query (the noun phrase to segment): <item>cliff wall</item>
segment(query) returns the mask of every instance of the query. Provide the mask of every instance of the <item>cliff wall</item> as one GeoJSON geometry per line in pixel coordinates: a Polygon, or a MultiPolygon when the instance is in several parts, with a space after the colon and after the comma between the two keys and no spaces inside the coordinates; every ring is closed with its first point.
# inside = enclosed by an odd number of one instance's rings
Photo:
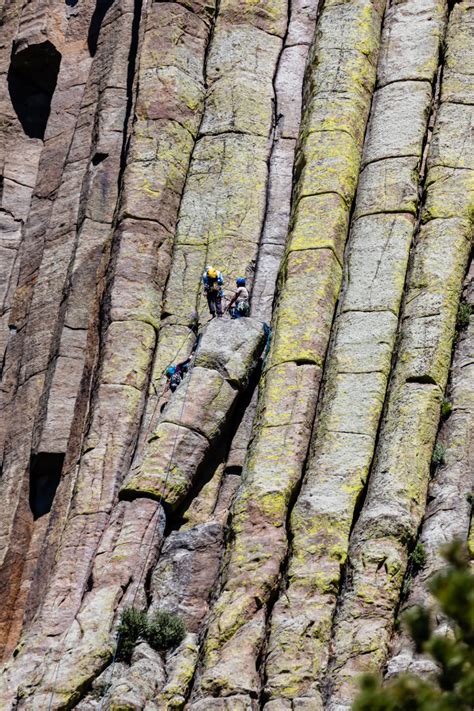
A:
{"type": "Polygon", "coordinates": [[[455,536],[472,542],[471,501],[474,452],[474,289],[472,254],[474,207],[474,2],[431,0],[6,0],[0,5],[0,164],[1,415],[0,540],[0,708],[5,709],[142,709],[344,711],[351,707],[360,673],[371,670],[391,676],[403,670],[431,671],[396,624],[400,611],[430,599],[426,583],[442,565],[438,548],[455,536]],[[178,612],[187,627],[184,642],[165,656],[142,641],[127,664],[116,659],[117,630],[124,607],[178,612]],[[249,319],[210,319],[200,277],[208,263],[223,271],[225,299],[231,299],[236,277],[246,276],[251,308],[249,319]],[[173,395],[167,389],[166,368],[193,355],[191,369],[173,395]],[[412,551],[421,544],[426,555],[421,570],[413,570],[412,551]]]}

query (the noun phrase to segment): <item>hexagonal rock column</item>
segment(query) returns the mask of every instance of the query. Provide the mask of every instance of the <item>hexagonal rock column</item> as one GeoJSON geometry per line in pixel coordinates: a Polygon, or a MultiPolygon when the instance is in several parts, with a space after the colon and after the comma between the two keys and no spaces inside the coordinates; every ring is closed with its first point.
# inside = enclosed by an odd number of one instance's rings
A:
{"type": "Polygon", "coordinates": [[[120,496],[129,499],[138,496],[146,496],[159,499],[173,507],[179,504],[189,492],[199,475],[200,468],[229,421],[239,396],[245,389],[261,355],[266,341],[262,323],[252,319],[247,318],[238,320],[216,319],[209,324],[205,330],[192,368],[170,400],[138,459],[134,463],[121,489],[120,496]]]}
{"type": "Polygon", "coordinates": [[[436,82],[440,44],[446,21],[446,6],[441,0],[409,0],[392,5],[386,12],[370,121],[367,129],[357,195],[345,257],[345,273],[325,371],[325,383],[303,484],[290,519],[292,546],[285,584],[273,609],[267,651],[265,696],[270,699],[267,709],[276,709],[283,699],[290,699],[315,709],[320,702],[320,683],[328,661],[331,629],[355,509],[370,468],[390,369],[412,237],[415,227],[418,196],[418,182],[433,86],[436,82]]]}
{"type": "Polygon", "coordinates": [[[408,548],[415,540],[425,508],[432,453],[438,427],[440,404],[447,382],[458,305],[472,242],[472,213],[474,206],[474,163],[472,147],[473,104],[464,103],[474,90],[473,76],[463,72],[472,58],[472,2],[456,4],[451,12],[446,41],[446,61],[441,89],[441,102],[435,126],[428,164],[426,198],[405,295],[396,361],[365,502],[351,538],[346,584],[336,618],[332,644],[334,654],[327,683],[331,692],[327,708],[332,711],[349,708],[357,689],[357,677],[362,672],[379,670],[387,657],[394,617],[407,564],[408,548]],[[471,36],[467,43],[464,32],[471,36]]]}

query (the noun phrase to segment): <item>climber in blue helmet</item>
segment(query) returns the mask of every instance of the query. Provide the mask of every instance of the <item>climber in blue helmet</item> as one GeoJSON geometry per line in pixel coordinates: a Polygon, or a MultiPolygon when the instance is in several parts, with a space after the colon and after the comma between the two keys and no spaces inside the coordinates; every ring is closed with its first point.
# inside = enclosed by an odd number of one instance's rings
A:
{"type": "Polygon", "coordinates": [[[249,293],[246,287],[246,280],[243,276],[236,279],[237,289],[232,298],[229,304],[229,311],[232,319],[248,316],[250,312],[249,299],[249,293]]]}

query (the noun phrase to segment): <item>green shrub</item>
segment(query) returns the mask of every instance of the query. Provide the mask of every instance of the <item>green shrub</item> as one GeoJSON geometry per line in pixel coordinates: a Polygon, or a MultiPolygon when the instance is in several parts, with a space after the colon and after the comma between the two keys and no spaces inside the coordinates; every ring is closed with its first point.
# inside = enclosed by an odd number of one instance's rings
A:
{"type": "Polygon", "coordinates": [[[443,553],[449,564],[447,568],[433,578],[430,588],[442,611],[450,619],[455,633],[450,637],[433,634],[431,613],[424,608],[416,606],[403,616],[417,651],[429,654],[438,665],[438,673],[429,681],[407,673],[390,680],[382,686],[379,679],[372,675],[366,675],[361,682],[361,692],[353,706],[353,711],[471,711],[474,707],[474,575],[470,568],[468,556],[463,544],[454,543],[443,553]]]}
{"type": "Polygon", "coordinates": [[[117,659],[129,662],[135,646],[139,638],[144,638],[146,634],[148,624],[146,613],[130,607],[123,610],[118,631],[117,659]]]}
{"type": "Polygon", "coordinates": [[[441,442],[437,442],[434,448],[432,456],[432,465],[435,467],[440,465],[445,462],[446,448],[441,442]]]}
{"type": "Polygon", "coordinates": [[[146,638],[149,643],[154,649],[162,651],[175,647],[183,640],[186,632],[185,625],[179,616],[165,611],[158,611],[149,622],[147,631],[146,638]]]}
{"type": "Polygon", "coordinates": [[[146,612],[131,608],[125,608],[122,613],[118,633],[117,659],[129,663],[134,649],[139,639],[147,641],[154,650],[164,651],[178,645],[184,637],[186,632],[185,625],[179,616],[165,611],[158,611],[151,620],[148,620],[146,612]]]}
{"type": "Polygon", "coordinates": [[[424,565],[426,561],[426,553],[424,545],[420,542],[418,542],[413,550],[410,554],[409,558],[412,568],[413,573],[418,572],[424,565]]]}
{"type": "Polygon", "coordinates": [[[470,321],[470,317],[472,313],[472,305],[465,302],[461,302],[458,308],[457,319],[456,323],[458,330],[462,330],[468,327],[470,321]]]}
{"type": "Polygon", "coordinates": [[[448,419],[452,412],[452,404],[448,399],[444,398],[441,405],[441,419],[444,421],[448,419]]]}

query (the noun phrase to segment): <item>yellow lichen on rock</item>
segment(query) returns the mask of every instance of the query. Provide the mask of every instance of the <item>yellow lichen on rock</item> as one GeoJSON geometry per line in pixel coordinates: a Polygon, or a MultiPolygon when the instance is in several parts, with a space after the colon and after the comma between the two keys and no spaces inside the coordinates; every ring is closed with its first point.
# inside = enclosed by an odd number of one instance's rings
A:
{"type": "MultiPolygon", "coordinates": [[[[235,503],[225,585],[214,611],[209,632],[200,687],[201,693],[237,693],[241,688],[238,680],[248,666],[255,665],[256,649],[251,645],[241,650],[239,640],[246,630],[262,624],[260,606],[265,606],[277,583],[281,565],[287,546],[285,521],[292,493],[300,478],[308,445],[325,354],[342,276],[341,263],[347,231],[350,206],[355,192],[363,138],[375,76],[375,67],[383,8],[368,2],[356,2],[350,6],[329,3],[323,8],[309,71],[309,85],[299,153],[296,163],[297,182],[291,232],[280,275],[279,296],[273,323],[272,342],[258,408],[256,433],[244,470],[244,483],[235,503]],[[323,128],[318,124],[324,97],[327,101],[323,128]],[[224,660],[233,657],[233,666],[222,662],[221,653],[224,660]]],[[[246,693],[259,692],[254,679],[247,676],[246,693]]]]}
{"type": "MultiPolygon", "coordinates": [[[[342,568],[347,559],[353,518],[370,469],[390,371],[418,198],[417,183],[433,80],[444,14],[432,2],[413,30],[410,19],[418,10],[417,2],[394,5],[387,11],[370,121],[367,127],[361,172],[349,240],[344,256],[345,271],[342,291],[326,368],[323,398],[319,409],[304,481],[290,519],[292,549],[287,572],[287,585],[273,608],[266,664],[266,693],[270,699],[302,697],[315,704],[322,702],[321,687],[329,659],[332,622],[341,581],[342,568]],[[429,52],[423,48],[424,56],[430,58],[431,73],[422,72],[423,82],[413,81],[413,68],[418,58],[418,46],[428,29],[430,34],[429,52]],[[398,82],[388,85],[387,66],[396,66],[398,82]],[[397,49],[400,41],[406,50],[401,56],[397,49]]],[[[373,604],[375,594],[368,588],[360,593],[368,603],[373,604]]],[[[364,96],[363,86],[359,85],[359,98],[364,96]]]]}
{"type": "MultiPolygon", "coordinates": [[[[387,655],[393,620],[407,563],[407,549],[415,540],[425,506],[433,450],[438,428],[440,405],[447,381],[460,294],[471,248],[472,232],[471,216],[474,205],[472,151],[459,150],[472,142],[473,107],[469,105],[449,104],[441,89],[441,105],[435,126],[431,153],[428,163],[426,209],[414,250],[412,267],[409,275],[403,311],[399,346],[377,451],[364,506],[353,533],[349,553],[352,576],[343,593],[341,605],[336,616],[333,644],[334,659],[329,676],[333,692],[328,708],[350,703],[356,688],[356,675],[363,671],[380,669],[387,655]]],[[[467,2],[453,8],[448,33],[448,49],[460,14],[471,11],[467,2]]]]}

